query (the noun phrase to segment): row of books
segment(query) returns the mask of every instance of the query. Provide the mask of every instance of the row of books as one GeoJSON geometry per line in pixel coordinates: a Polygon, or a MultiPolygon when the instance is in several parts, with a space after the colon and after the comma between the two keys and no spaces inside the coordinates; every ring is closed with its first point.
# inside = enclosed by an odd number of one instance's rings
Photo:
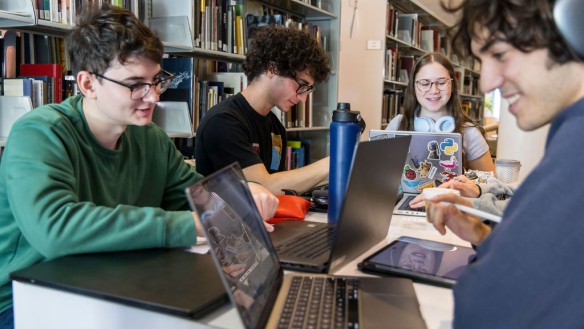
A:
{"type": "Polygon", "coordinates": [[[163,0],[152,0],[152,16],[150,20],[150,27],[158,33],[163,40],[176,44],[190,45],[202,49],[244,55],[249,44],[248,43],[256,28],[270,24],[304,30],[312,36],[327,50],[327,36],[323,35],[320,26],[308,23],[304,23],[304,19],[259,3],[247,2],[245,8],[243,0],[194,0],[190,2],[180,2],[175,6],[170,6],[163,0]],[[187,25],[182,28],[190,31],[191,36],[183,35],[182,39],[173,35],[172,27],[187,25]],[[187,23],[182,24],[180,18],[185,17],[187,23]],[[193,40],[186,40],[189,36],[193,40]]]}
{"type": "Polygon", "coordinates": [[[244,7],[242,1],[228,0],[195,0],[195,7],[199,9],[195,14],[195,46],[204,49],[214,50],[243,55],[245,54],[246,44],[244,32],[244,24],[243,20],[244,12],[244,7]]]}
{"type": "Polygon", "coordinates": [[[246,46],[244,17],[245,11],[243,0],[202,0],[182,1],[170,2],[166,0],[151,0],[151,9],[149,23],[150,27],[157,32],[164,41],[174,40],[174,43],[189,45],[202,49],[244,55],[246,46]],[[185,26],[181,25],[180,18],[186,18],[185,26]],[[181,29],[180,33],[172,29],[180,25],[181,29]],[[177,39],[175,34],[183,35],[182,39],[177,39]]]}
{"type": "Polygon", "coordinates": [[[34,108],[50,103],[57,103],[62,101],[63,97],[64,82],[63,80],[62,67],[58,64],[20,64],[20,76],[12,78],[2,78],[1,94],[4,96],[26,96],[30,97],[34,108]]]}
{"type": "Polygon", "coordinates": [[[22,64],[51,64],[55,63],[59,64],[62,68],[66,67],[65,49],[63,39],[51,36],[20,32],[12,30],[2,30],[0,37],[0,49],[4,50],[0,53],[0,59],[3,65],[3,69],[0,76],[6,78],[13,78],[23,74],[20,70],[22,64]]]}
{"type": "Polygon", "coordinates": [[[467,95],[476,95],[474,96],[480,95],[480,88],[479,84],[480,78],[477,76],[471,76],[467,75],[464,77],[464,81],[462,85],[462,94],[467,95]]]}
{"type": "Polygon", "coordinates": [[[286,112],[281,111],[275,107],[272,111],[279,119],[283,125],[287,128],[302,128],[313,127],[313,94],[308,94],[306,102],[300,102],[293,106],[286,112]]]}
{"type": "Polygon", "coordinates": [[[459,94],[465,95],[469,95],[480,96],[479,76],[475,76],[467,74],[467,70],[463,67],[455,66],[454,70],[455,72],[455,78],[459,87],[459,94]]]}
{"type": "Polygon", "coordinates": [[[172,57],[163,59],[162,68],[176,75],[170,88],[160,97],[160,101],[180,101],[187,102],[190,110],[193,127],[197,127],[198,123],[209,109],[223,100],[243,90],[247,85],[247,79],[244,73],[238,72],[213,72],[203,75],[203,69],[199,68],[198,62],[203,60],[196,59],[191,57],[172,57]],[[201,76],[197,76],[197,72],[201,72],[201,76]]]}
{"type": "Polygon", "coordinates": [[[326,51],[328,51],[328,36],[323,31],[320,25],[310,22],[305,21],[304,18],[279,10],[269,6],[257,3],[250,3],[247,8],[246,22],[246,39],[249,40],[253,35],[254,30],[260,27],[268,25],[282,26],[285,27],[304,31],[312,37],[326,51]]]}
{"type": "Polygon", "coordinates": [[[461,102],[462,107],[465,113],[472,119],[476,122],[479,123],[481,122],[482,118],[483,101],[479,99],[463,99],[461,102]]]}
{"type": "Polygon", "coordinates": [[[37,18],[43,20],[69,25],[74,25],[77,17],[85,5],[97,2],[100,5],[105,2],[109,3],[113,5],[126,8],[136,12],[139,1],[137,0],[33,0],[33,5],[37,18]]]}
{"type": "Polygon", "coordinates": [[[291,170],[303,167],[310,164],[310,153],[311,139],[304,139],[302,140],[291,140],[287,141],[286,152],[286,161],[285,170],[291,170]]]}
{"type": "Polygon", "coordinates": [[[385,89],[383,93],[382,104],[382,125],[387,124],[397,115],[401,113],[401,109],[403,102],[404,97],[403,90],[399,90],[385,89]]]}
{"type": "Polygon", "coordinates": [[[422,22],[418,13],[402,13],[390,3],[387,7],[386,34],[403,41],[406,43],[429,52],[440,52],[447,54],[447,48],[448,44],[445,33],[435,27],[427,25],[422,22]]]}
{"type": "Polygon", "coordinates": [[[417,59],[414,55],[406,55],[400,54],[396,48],[387,48],[385,55],[385,80],[401,82],[408,84],[411,73],[411,71],[417,59]]]}

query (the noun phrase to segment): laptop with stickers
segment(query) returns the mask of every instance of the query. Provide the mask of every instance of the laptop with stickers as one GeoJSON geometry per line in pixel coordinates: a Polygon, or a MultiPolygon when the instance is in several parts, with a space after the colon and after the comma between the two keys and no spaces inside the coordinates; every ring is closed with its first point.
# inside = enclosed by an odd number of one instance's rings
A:
{"type": "Polygon", "coordinates": [[[245,328],[426,328],[412,283],[409,279],[393,277],[378,278],[338,277],[321,274],[284,273],[273,244],[265,229],[239,165],[235,163],[220,170],[186,189],[186,194],[192,209],[198,213],[210,246],[210,253],[217,271],[245,328]]]}
{"type": "Polygon", "coordinates": [[[369,139],[374,140],[393,138],[397,136],[411,136],[411,140],[407,159],[402,171],[400,190],[403,195],[394,208],[394,214],[418,216],[425,216],[425,209],[421,208],[412,209],[408,203],[417,196],[424,188],[435,187],[457,176],[461,175],[463,170],[462,155],[462,136],[458,133],[435,132],[396,131],[386,130],[370,130],[369,139]]]}

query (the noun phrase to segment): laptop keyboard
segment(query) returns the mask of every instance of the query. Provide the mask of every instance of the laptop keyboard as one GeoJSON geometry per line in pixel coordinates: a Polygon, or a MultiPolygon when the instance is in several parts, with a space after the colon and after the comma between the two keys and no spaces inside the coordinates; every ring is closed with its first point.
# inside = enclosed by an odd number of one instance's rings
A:
{"type": "Polygon", "coordinates": [[[301,236],[297,239],[289,243],[277,247],[277,252],[280,256],[295,257],[301,257],[307,259],[314,259],[322,254],[331,250],[334,236],[334,227],[328,226],[323,226],[322,228],[314,231],[307,235],[301,236]]]}
{"type": "Polygon", "coordinates": [[[293,278],[278,325],[278,329],[315,328],[359,328],[358,313],[358,295],[359,283],[358,278],[322,277],[297,276],[293,278]]]}
{"type": "Polygon", "coordinates": [[[407,195],[406,198],[406,199],[399,207],[400,210],[407,210],[414,211],[425,212],[425,207],[413,208],[410,207],[409,204],[416,196],[411,195],[407,195]]]}

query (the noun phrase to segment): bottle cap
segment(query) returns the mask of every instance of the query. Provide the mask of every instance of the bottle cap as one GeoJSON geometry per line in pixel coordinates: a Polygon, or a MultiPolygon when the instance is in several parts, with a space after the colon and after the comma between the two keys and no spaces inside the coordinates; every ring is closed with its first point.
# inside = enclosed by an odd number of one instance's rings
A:
{"type": "Polygon", "coordinates": [[[332,120],[335,122],[357,122],[361,120],[360,112],[356,111],[351,111],[350,108],[350,103],[339,103],[337,104],[337,108],[334,112],[333,110],[333,115],[332,120]]]}
{"type": "Polygon", "coordinates": [[[361,134],[365,129],[366,125],[365,122],[361,116],[359,111],[350,111],[350,103],[337,103],[337,109],[333,111],[332,122],[340,122],[357,123],[360,127],[361,134]]]}

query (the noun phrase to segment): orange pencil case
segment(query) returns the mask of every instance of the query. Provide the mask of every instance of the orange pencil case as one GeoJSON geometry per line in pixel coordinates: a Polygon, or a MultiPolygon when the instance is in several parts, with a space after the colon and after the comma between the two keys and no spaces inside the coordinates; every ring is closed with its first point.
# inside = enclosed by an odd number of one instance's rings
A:
{"type": "Polygon", "coordinates": [[[304,220],[306,214],[308,210],[311,206],[311,202],[303,198],[297,196],[289,195],[278,195],[279,203],[275,214],[273,218],[266,221],[272,224],[276,224],[283,221],[290,220],[304,220]]]}

